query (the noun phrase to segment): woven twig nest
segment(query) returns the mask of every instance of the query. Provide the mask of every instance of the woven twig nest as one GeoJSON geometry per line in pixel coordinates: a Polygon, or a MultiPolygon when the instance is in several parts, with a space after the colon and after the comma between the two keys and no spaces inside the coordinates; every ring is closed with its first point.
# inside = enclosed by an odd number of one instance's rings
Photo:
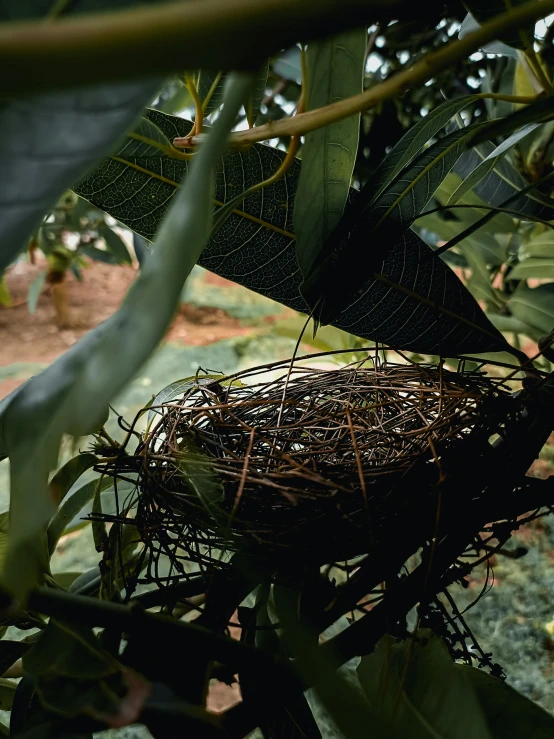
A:
{"type": "Polygon", "coordinates": [[[200,375],[186,386],[182,396],[151,409],[155,421],[132,457],[124,456],[106,472],[123,478],[132,469],[138,474],[138,502],[134,521],[145,544],[158,554],[213,565],[219,561],[217,551],[247,549],[267,556],[299,558],[320,564],[342,561],[366,552],[377,528],[394,525],[399,516],[408,516],[441,476],[441,462],[453,448],[477,433],[485,434],[490,411],[509,394],[501,382],[477,373],[455,373],[431,365],[353,365],[336,369],[311,369],[287,362],[225,378],[200,375]],[[404,486],[416,468],[422,472],[426,484],[404,486]]]}

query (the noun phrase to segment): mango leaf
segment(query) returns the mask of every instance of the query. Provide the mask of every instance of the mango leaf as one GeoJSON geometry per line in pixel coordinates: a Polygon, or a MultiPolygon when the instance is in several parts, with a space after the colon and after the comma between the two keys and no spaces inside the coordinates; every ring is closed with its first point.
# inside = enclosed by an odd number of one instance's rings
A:
{"type": "Polygon", "coordinates": [[[521,285],[513,294],[510,298],[507,304],[512,315],[517,319],[542,332],[542,334],[547,334],[554,329],[554,283],[548,283],[535,288],[530,288],[525,285],[521,285]]]}
{"type": "Polygon", "coordinates": [[[58,505],[60,504],[71,488],[82,475],[85,472],[92,467],[99,461],[97,455],[90,453],[82,453],[72,458],[56,472],[49,484],[51,499],[58,505]]]}
{"type": "Polygon", "coordinates": [[[403,642],[397,642],[391,637],[384,637],[378,644],[374,653],[362,659],[357,671],[360,683],[371,705],[378,710],[383,718],[389,720],[400,736],[417,739],[492,739],[484,713],[471,685],[456,668],[446,648],[437,636],[426,630],[420,630],[413,638],[403,642]]]}
{"type": "Polygon", "coordinates": [[[48,550],[50,555],[52,555],[60,538],[64,532],[66,528],[93,497],[97,491],[101,492],[113,486],[113,480],[110,478],[91,480],[81,487],[72,494],[59,509],[56,514],[48,525],[47,534],[48,550]]]}
{"type": "Polygon", "coordinates": [[[192,75],[198,91],[199,97],[203,104],[204,115],[208,116],[222,105],[225,86],[228,74],[220,72],[214,72],[207,70],[199,70],[192,75]]]}
{"type": "Polygon", "coordinates": [[[250,127],[254,126],[260,112],[262,101],[264,99],[266,91],[269,68],[269,61],[265,61],[260,69],[253,89],[248,99],[245,109],[247,119],[250,127]]]}
{"type": "Polygon", "coordinates": [[[467,95],[444,102],[410,128],[387,155],[369,180],[368,189],[372,194],[372,200],[376,200],[393,181],[401,171],[405,169],[424,148],[426,144],[462,110],[479,98],[475,95],[467,95]]]}
{"type": "MultiPolygon", "coordinates": [[[[501,158],[494,166],[480,181],[473,185],[473,192],[486,203],[493,206],[499,206],[510,198],[515,196],[529,184],[507,158],[501,158]]],[[[525,215],[549,218],[554,217],[554,203],[553,199],[536,189],[532,189],[513,200],[511,207],[521,213],[523,218],[525,215]]],[[[470,177],[475,170],[491,156],[495,148],[490,142],[486,142],[474,148],[470,151],[464,152],[454,167],[454,171],[463,181],[470,177]]]]}
{"type": "Polygon", "coordinates": [[[20,659],[31,646],[27,643],[22,641],[4,640],[4,639],[0,641],[0,675],[2,675],[20,659]]]}
{"type": "Polygon", "coordinates": [[[536,258],[554,258],[554,233],[551,231],[547,231],[532,238],[521,246],[519,252],[522,258],[527,258],[531,257],[536,258]]]}
{"type": "MultiPolygon", "coordinates": [[[[491,54],[500,54],[500,55],[512,58],[517,59],[517,50],[506,44],[500,41],[494,41],[483,45],[482,50],[491,54]]],[[[459,38],[461,39],[480,28],[480,24],[475,19],[471,13],[468,13],[460,27],[459,34],[459,38]]]]}
{"type": "MultiPolygon", "coordinates": [[[[4,174],[0,186],[0,274],[25,246],[44,216],[55,204],[60,195],[88,172],[106,155],[134,121],[162,84],[159,77],[116,84],[88,87],[71,91],[38,95],[4,102],[0,110],[0,168],[4,174]]],[[[0,20],[17,20],[40,16],[50,9],[51,4],[38,0],[23,3],[3,3],[0,13],[0,20]]],[[[111,0],[79,0],[68,7],[68,13],[106,9],[112,6],[111,0]]],[[[120,0],[119,8],[135,5],[135,0],[120,0]]]]}
{"type": "Polygon", "coordinates": [[[5,275],[0,276],[0,306],[6,307],[10,307],[12,304],[12,298],[11,293],[8,286],[5,275]]]}
{"type": "Polygon", "coordinates": [[[23,657],[24,671],[33,677],[43,705],[56,713],[72,717],[84,712],[90,715],[117,715],[125,698],[126,688],[125,671],[113,657],[104,649],[90,628],[71,622],[63,622],[51,619],[35,644],[23,657]]]}
{"type": "Polygon", "coordinates": [[[458,202],[465,194],[471,190],[487,175],[494,170],[505,154],[523,138],[529,135],[542,124],[530,123],[525,126],[510,136],[491,152],[471,173],[468,177],[464,179],[458,188],[452,195],[447,204],[452,204],[458,202]]]}
{"type": "Polygon", "coordinates": [[[490,733],[493,739],[519,739],[524,736],[528,739],[550,739],[554,734],[554,717],[534,702],[520,694],[505,682],[487,674],[482,670],[464,665],[455,665],[456,672],[463,677],[466,682],[472,685],[488,724],[490,733]]]}
{"type": "Polygon", "coordinates": [[[508,279],[520,280],[524,280],[532,278],[543,279],[554,279],[554,257],[550,258],[529,258],[522,261],[511,270],[508,275],[508,279]]]}
{"type": "MultiPolygon", "coordinates": [[[[495,17],[508,12],[513,7],[525,4],[528,0],[464,0],[464,4],[467,9],[479,23],[483,23],[495,17]]],[[[518,49],[525,49],[531,47],[534,39],[534,23],[505,34],[499,39],[504,43],[511,47],[518,49]]]]}
{"type": "Polygon", "coordinates": [[[283,79],[300,84],[302,80],[301,50],[297,44],[281,54],[278,58],[273,61],[271,65],[275,74],[283,79]]]}
{"type": "Polygon", "coordinates": [[[164,334],[174,314],[185,280],[203,250],[210,234],[213,172],[225,148],[228,134],[251,84],[250,75],[233,76],[229,86],[229,104],[225,106],[206,144],[195,159],[190,178],[177,197],[170,214],[163,222],[158,235],[158,248],[149,252],[139,275],[120,308],[112,317],[92,331],[42,373],[32,378],[8,398],[1,408],[3,447],[7,448],[10,458],[11,498],[10,505],[10,543],[3,574],[6,587],[23,599],[46,566],[41,533],[54,512],[54,503],[48,493],[47,480],[49,470],[55,466],[62,435],[84,436],[93,432],[105,423],[109,403],[147,359],[164,334]],[[187,242],[187,250],[182,249],[182,240],[187,242]]]}
{"type": "Polygon", "coordinates": [[[47,271],[43,270],[35,277],[29,288],[27,299],[29,313],[34,314],[36,311],[38,303],[47,275],[47,271]]]}
{"type": "MultiPolygon", "coordinates": [[[[298,261],[303,274],[308,274],[325,241],[340,221],[348,196],[358,145],[360,118],[359,114],[307,134],[302,150],[302,163],[294,207],[294,226],[297,239],[297,251],[298,261]]],[[[322,41],[310,43],[307,50],[307,110],[313,110],[361,93],[363,89],[363,69],[366,55],[367,33],[364,27],[322,41]]]]}
{"type": "Polygon", "coordinates": [[[127,246],[119,234],[118,234],[106,225],[100,228],[100,235],[105,241],[108,248],[116,258],[118,263],[123,264],[132,264],[132,259],[129,253],[127,246]]]}
{"type": "Polygon", "coordinates": [[[0,710],[7,711],[11,710],[12,705],[17,687],[17,683],[7,679],[0,678],[0,710]]]}
{"type": "MultiPolygon", "coordinates": [[[[439,353],[443,347],[445,354],[472,353],[492,350],[505,342],[489,323],[475,301],[455,275],[420,238],[409,231],[388,244],[387,255],[372,273],[366,273],[366,283],[332,324],[348,332],[365,338],[424,353],[439,353]]],[[[201,266],[301,312],[310,312],[300,292],[302,276],[297,261],[292,214],[300,166],[296,161],[282,180],[248,197],[213,236],[198,262],[201,266]]],[[[79,194],[149,240],[153,240],[156,228],[188,167],[188,162],[159,150],[144,158],[124,157],[116,154],[75,188],[79,194]]],[[[215,203],[217,207],[273,174],[282,162],[284,153],[260,143],[245,151],[233,151],[225,156],[217,171],[215,203]]],[[[191,127],[189,122],[154,111],[147,111],[148,120],[158,127],[168,141],[186,134],[191,127]]],[[[353,189],[349,198],[354,199],[357,194],[353,189]]]]}

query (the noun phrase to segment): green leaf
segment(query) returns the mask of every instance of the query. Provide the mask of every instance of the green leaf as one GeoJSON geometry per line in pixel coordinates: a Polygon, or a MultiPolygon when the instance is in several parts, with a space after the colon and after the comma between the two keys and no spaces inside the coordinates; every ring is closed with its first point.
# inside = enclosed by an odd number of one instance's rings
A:
{"type": "Polygon", "coordinates": [[[29,313],[34,314],[36,311],[38,303],[47,275],[47,271],[43,270],[35,277],[29,288],[27,297],[28,309],[29,313]]]}
{"type": "Polygon", "coordinates": [[[490,734],[493,739],[549,739],[554,735],[554,717],[534,702],[520,694],[505,682],[487,674],[482,670],[464,665],[455,665],[456,672],[463,677],[466,682],[472,685],[488,723],[490,734]]]}
{"type": "Polygon", "coordinates": [[[8,679],[0,678],[0,710],[5,711],[11,710],[12,705],[17,687],[18,684],[8,679]]]}
{"type": "Polygon", "coordinates": [[[222,105],[225,86],[227,78],[227,73],[199,70],[194,75],[194,80],[202,103],[207,101],[204,107],[204,115],[208,116],[222,105]]]}
{"type": "MultiPolygon", "coordinates": [[[[482,316],[482,312],[451,270],[414,234],[408,233],[388,244],[391,248],[374,276],[366,272],[367,281],[360,293],[332,324],[361,337],[425,353],[436,354],[447,339],[451,346],[444,349],[446,354],[469,353],[492,350],[498,343],[498,336],[482,316]],[[471,329],[474,323],[484,321],[484,331],[471,329]],[[385,321],[392,313],[395,320],[385,321]]],[[[300,166],[296,161],[282,180],[247,198],[239,211],[234,212],[210,241],[198,262],[201,266],[301,312],[310,312],[300,292],[301,274],[297,260],[292,220],[293,207],[300,166]]],[[[152,241],[157,225],[178,187],[178,181],[187,171],[188,163],[158,150],[157,158],[111,158],[76,188],[79,194],[152,241]]],[[[248,151],[234,151],[226,155],[217,173],[215,202],[218,206],[272,175],[282,162],[284,152],[256,143],[248,151]]],[[[150,110],[147,118],[161,130],[169,141],[188,132],[191,123],[150,110]]]]}
{"type": "Polygon", "coordinates": [[[554,329],[554,283],[548,283],[535,288],[530,288],[522,284],[510,298],[507,305],[513,316],[524,323],[538,330],[543,334],[547,334],[554,329]]]}
{"type": "MultiPolygon", "coordinates": [[[[337,225],[343,213],[348,196],[358,145],[360,118],[359,114],[306,134],[302,152],[302,163],[294,207],[294,226],[297,239],[297,253],[299,265],[304,275],[309,273],[326,239],[337,225]]],[[[361,93],[363,89],[363,72],[367,43],[367,30],[362,28],[335,36],[327,40],[310,43],[307,50],[307,88],[308,92],[307,109],[313,110],[361,93]]]]}
{"type": "Polygon", "coordinates": [[[126,691],[124,676],[118,663],[102,646],[90,628],[76,623],[59,621],[51,619],[35,644],[22,658],[25,672],[33,676],[42,704],[50,710],[66,716],[74,716],[82,712],[116,716],[126,691]]]}
{"type": "Polygon", "coordinates": [[[254,88],[245,107],[247,119],[250,127],[253,127],[260,112],[261,104],[265,96],[269,67],[269,61],[266,61],[262,66],[257,77],[254,88]]]}
{"type": "Polygon", "coordinates": [[[205,384],[209,384],[217,379],[222,379],[226,376],[222,374],[208,374],[199,376],[192,376],[175,381],[164,388],[154,397],[148,407],[154,409],[149,411],[147,421],[149,427],[156,414],[159,414],[159,410],[156,410],[156,407],[169,402],[178,398],[194,388],[205,384]]]}
{"type": "MultiPolygon", "coordinates": [[[[497,16],[507,13],[513,7],[525,4],[528,0],[464,0],[464,4],[467,9],[479,23],[483,23],[497,16]]],[[[534,38],[534,24],[531,24],[526,27],[521,27],[502,36],[500,40],[511,47],[519,49],[531,48],[534,38]]]]}
{"type": "Polygon", "coordinates": [[[444,102],[410,128],[387,155],[378,168],[375,174],[370,178],[368,187],[372,194],[372,199],[376,200],[393,181],[413,160],[424,148],[428,141],[447,125],[452,118],[469,105],[479,98],[475,95],[468,95],[444,102]]]}
{"type": "Polygon", "coordinates": [[[116,258],[118,263],[125,264],[132,264],[132,259],[127,247],[121,236],[107,226],[103,226],[100,231],[100,234],[105,241],[108,248],[116,258]]]}
{"type": "Polygon", "coordinates": [[[65,590],[69,590],[71,586],[82,574],[81,572],[61,572],[53,574],[53,578],[58,585],[65,590]]]}
{"type": "Polygon", "coordinates": [[[542,124],[530,123],[510,136],[490,153],[471,173],[468,177],[464,179],[458,188],[452,195],[447,204],[453,204],[459,201],[465,194],[471,190],[486,176],[495,169],[498,163],[506,153],[522,139],[530,134],[542,124]]]}
{"type": "Polygon", "coordinates": [[[3,639],[0,642],[0,675],[2,675],[20,659],[30,647],[30,644],[20,641],[7,640],[3,639]]]}
{"type": "Polygon", "coordinates": [[[48,525],[47,534],[48,548],[50,556],[52,555],[60,538],[67,527],[84,507],[93,499],[95,493],[104,491],[113,486],[113,480],[109,478],[93,480],[87,483],[74,492],[59,509],[56,514],[48,525]]]}
{"type": "Polygon", "coordinates": [[[40,534],[54,512],[47,486],[48,471],[55,466],[62,435],[84,436],[94,432],[104,424],[110,402],[133,376],[158,344],[172,319],[186,278],[203,250],[210,233],[213,172],[225,148],[228,134],[251,84],[251,76],[239,75],[229,83],[229,99],[204,146],[194,161],[191,174],[159,231],[156,249],[151,251],[120,309],[109,319],[88,334],[46,370],[28,381],[2,405],[3,441],[9,452],[11,484],[10,521],[10,545],[4,568],[4,582],[13,593],[23,599],[45,565],[40,534]]]}
{"type": "Polygon", "coordinates": [[[543,279],[554,279],[554,257],[551,258],[529,258],[522,261],[511,270],[508,275],[508,279],[520,280],[524,280],[532,278],[543,279]]]}
{"type": "Polygon", "coordinates": [[[300,84],[302,79],[301,49],[296,45],[281,54],[278,58],[273,61],[271,65],[275,74],[283,79],[300,84]]]}
{"type": "Polygon", "coordinates": [[[12,305],[12,298],[6,279],[5,275],[0,276],[0,306],[9,307],[12,305]]]}
{"type": "MultiPolygon", "coordinates": [[[[494,41],[483,45],[482,50],[491,54],[500,54],[500,55],[512,58],[517,59],[517,51],[510,46],[499,41],[494,41]]],[[[480,24],[475,19],[471,13],[468,14],[460,26],[459,37],[461,39],[480,28],[480,24]]]]}
{"type": "Polygon", "coordinates": [[[360,683],[371,705],[378,710],[383,718],[389,720],[400,736],[417,739],[492,739],[483,711],[470,683],[458,672],[445,647],[438,637],[425,630],[420,630],[414,637],[403,642],[397,642],[391,637],[384,637],[378,644],[374,653],[362,659],[358,669],[360,683]]]}
{"type": "MultiPolygon", "coordinates": [[[[25,246],[45,215],[55,204],[59,196],[105,156],[133,122],[161,85],[160,78],[140,80],[22,98],[15,101],[4,101],[0,111],[0,165],[3,175],[0,191],[0,274],[25,246]]],[[[41,16],[46,4],[40,0],[24,3],[12,3],[3,13],[11,20],[41,16]]],[[[112,0],[90,0],[77,5],[79,11],[90,9],[98,10],[112,7],[112,0]]],[[[135,0],[123,0],[118,4],[121,9],[135,4],[135,0]]],[[[67,14],[76,9],[73,3],[67,14]]]]}
{"type": "Polygon", "coordinates": [[[554,258],[554,234],[552,231],[548,231],[535,237],[523,244],[519,251],[522,258],[554,258]]]}
{"type": "Polygon", "coordinates": [[[74,457],[70,460],[58,470],[49,483],[50,493],[53,501],[58,505],[61,503],[71,488],[82,475],[85,472],[92,467],[99,461],[97,455],[90,453],[81,453],[74,457]]]}

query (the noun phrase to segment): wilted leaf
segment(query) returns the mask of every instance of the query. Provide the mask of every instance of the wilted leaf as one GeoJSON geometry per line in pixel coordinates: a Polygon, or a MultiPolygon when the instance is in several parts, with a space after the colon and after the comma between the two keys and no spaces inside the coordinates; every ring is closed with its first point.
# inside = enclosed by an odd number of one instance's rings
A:
{"type": "MultiPolygon", "coordinates": [[[[297,251],[298,261],[303,274],[308,274],[326,239],[340,221],[348,196],[358,145],[360,118],[359,114],[311,132],[306,135],[302,151],[302,160],[299,183],[294,204],[294,226],[297,239],[297,251]]],[[[365,60],[367,43],[367,30],[362,28],[321,41],[310,43],[307,50],[307,110],[313,110],[363,92],[363,68],[365,60]]]]}
{"type": "MultiPolygon", "coordinates": [[[[161,85],[162,79],[152,78],[117,84],[96,86],[65,92],[45,94],[4,102],[0,110],[0,168],[3,174],[0,190],[0,273],[4,270],[24,247],[43,217],[54,205],[61,194],[105,156],[133,122],[161,85]]],[[[23,3],[4,3],[0,9],[0,20],[17,20],[42,15],[52,5],[36,0],[23,3]]],[[[67,12],[99,10],[112,7],[110,0],[82,0],[71,4],[67,12]]],[[[132,6],[136,0],[120,0],[119,7],[132,6]]]]}

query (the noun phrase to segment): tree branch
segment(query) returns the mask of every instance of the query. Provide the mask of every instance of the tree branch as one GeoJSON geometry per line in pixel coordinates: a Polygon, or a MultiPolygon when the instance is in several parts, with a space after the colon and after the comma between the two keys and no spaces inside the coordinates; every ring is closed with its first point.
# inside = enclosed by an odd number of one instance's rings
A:
{"type": "Polygon", "coordinates": [[[241,146],[277,137],[297,135],[302,135],[373,107],[386,100],[397,97],[407,90],[428,81],[445,68],[453,65],[466,58],[489,42],[496,39],[509,30],[544,17],[554,11],[554,0],[537,0],[516,8],[482,25],[479,29],[463,38],[449,43],[437,51],[430,53],[407,69],[357,95],[312,111],[299,114],[293,117],[271,122],[261,126],[233,134],[230,138],[230,145],[241,146]]]}
{"type": "MultiPolygon", "coordinates": [[[[309,40],[359,26],[396,18],[401,11],[405,17],[414,13],[414,4],[405,0],[258,0],[198,0],[189,2],[171,2],[122,11],[67,17],[48,23],[42,21],[7,23],[0,26],[0,65],[9,71],[0,81],[0,93],[5,96],[87,84],[163,74],[185,69],[256,69],[264,59],[299,40],[309,40]]],[[[431,8],[436,10],[439,3],[431,2],[431,8]]]]}

